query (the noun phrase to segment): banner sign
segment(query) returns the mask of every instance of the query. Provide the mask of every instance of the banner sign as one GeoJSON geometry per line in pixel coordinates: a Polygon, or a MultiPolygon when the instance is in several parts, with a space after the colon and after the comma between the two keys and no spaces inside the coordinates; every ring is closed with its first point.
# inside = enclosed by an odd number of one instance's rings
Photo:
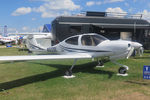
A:
{"type": "Polygon", "coordinates": [[[143,79],[150,79],[150,66],[144,66],[143,69],[143,79]]]}

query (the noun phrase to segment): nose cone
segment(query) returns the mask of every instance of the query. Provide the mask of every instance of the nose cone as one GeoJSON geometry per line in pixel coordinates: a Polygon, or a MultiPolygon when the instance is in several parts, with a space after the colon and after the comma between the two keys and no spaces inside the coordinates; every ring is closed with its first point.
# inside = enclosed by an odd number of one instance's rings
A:
{"type": "Polygon", "coordinates": [[[137,42],[133,42],[132,41],[131,46],[135,48],[133,49],[138,49],[143,46],[143,45],[137,42]]]}
{"type": "Polygon", "coordinates": [[[111,44],[112,51],[117,52],[117,53],[122,52],[122,53],[127,51],[127,50],[131,48],[131,42],[129,41],[123,41],[117,40],[115,41],[110,41],[110,46],[111,44]]]}

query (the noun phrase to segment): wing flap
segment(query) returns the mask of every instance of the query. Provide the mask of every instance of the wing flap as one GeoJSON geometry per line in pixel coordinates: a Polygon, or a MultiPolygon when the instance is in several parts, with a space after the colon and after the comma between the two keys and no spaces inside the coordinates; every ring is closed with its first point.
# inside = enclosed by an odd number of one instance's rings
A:
{"type": "Polygon", "coordinates": [[[32,55],[28,56],[30,55],[24,56],[0,56],[0,61],[20,61],[35,60],[49,60],[64,59],[87,59],[92,58],[90,55],[86,54],[74,54],[72,55],[32,55]]]}

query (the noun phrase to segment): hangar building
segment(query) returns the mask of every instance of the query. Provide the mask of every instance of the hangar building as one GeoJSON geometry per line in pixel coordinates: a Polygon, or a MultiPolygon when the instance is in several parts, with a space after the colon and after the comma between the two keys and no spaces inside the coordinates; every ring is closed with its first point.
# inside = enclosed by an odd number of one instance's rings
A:
{"type": "Polygon", "coordinates": [[[111,40],[121,39],[128,40],[136,41],[141,43],[144,45],[145,49],[150,49],[150,23],[147,21],[142,19],[142,15],[128,15],[121,13],[116,14],[112,14],[105,12],[86,12],[85,15],[64,16],[60,16],[54,19],[51,24],[52,24],[51,29],[56,41],[61,41],[70,36],[78,34],[89,33],[97,33],[102,35],[106,37],[111,40]]]}

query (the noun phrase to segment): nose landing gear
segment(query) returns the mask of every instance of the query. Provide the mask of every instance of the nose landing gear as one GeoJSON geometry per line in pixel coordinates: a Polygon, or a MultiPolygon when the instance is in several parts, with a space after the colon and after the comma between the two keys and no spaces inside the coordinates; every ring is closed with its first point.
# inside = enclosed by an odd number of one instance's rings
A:
{"type": "Polygon", "coordinates": [[[122,67],[120,67],[118,71],[120,75],[121,74],[126,74],[127,71],[126,68],[122,67]]]}
{"type": "Polygon", "coordinates": [[[114,61],[111,61],[114,63],[120,66],[121,66],[118,70],[118,74],[116,75],[121,76],[128,76],[127,71],[128,70],[129,70],[128,66],[120,64],[114,61]]]}

